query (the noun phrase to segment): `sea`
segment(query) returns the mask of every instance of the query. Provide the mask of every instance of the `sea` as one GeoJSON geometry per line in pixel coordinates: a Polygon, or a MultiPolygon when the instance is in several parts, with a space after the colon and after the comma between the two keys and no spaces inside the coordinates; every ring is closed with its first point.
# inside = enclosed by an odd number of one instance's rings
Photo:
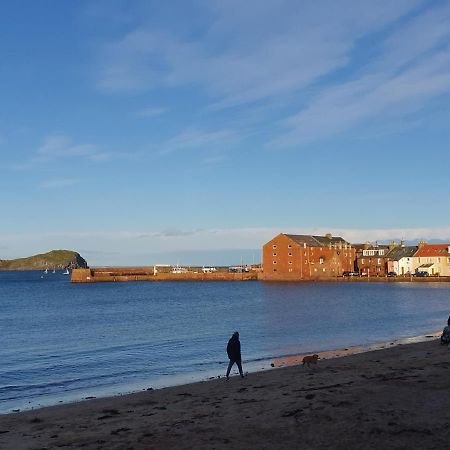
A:
{"type": "Polygon", "coordinates": [[[71,284],[68,275],[30,271],[26,272],[0,272],[0,413],[5,413],[94,397],[116,395],[209,379],[223,376],[227,366],[226,343],[236,329],[240,334],[244,371],[267,370],[274,358],[410,337],[442,330],[450,313],[450,283],[268,283],[255,281],[239,282],[143,282],[71,284]]]}

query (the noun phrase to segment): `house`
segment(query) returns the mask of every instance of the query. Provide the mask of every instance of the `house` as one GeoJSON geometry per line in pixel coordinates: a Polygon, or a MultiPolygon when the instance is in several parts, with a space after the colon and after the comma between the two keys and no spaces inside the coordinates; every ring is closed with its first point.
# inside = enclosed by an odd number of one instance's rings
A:
{"type": "Polygon", "coordinates": [[[371,244],[369,241],[364,244],[352,244],[356,251],[355,266],[355,271],[364,276],[386,276],[386,255],[390,248],[388,245],[371,244]]]}
{"type": "Polygon", "coordinates": [[[410,275],[414,273],[414,269],[413,258],[418,248],[417,246],[406,246],[403,244],[396,246],[387,252],[386,257],[386,269],[388,273],[393,272],[399,275],[410,275]]]}
{"type": "Polygon", "coordinates": [[[450,244],[428,244],[421,240],[418,245],[418,249],[413,258],[413,266],[414,272],[425,272],[431,275],[450,276],[450,244]]]}
{"type": "Polygon", "coordinates": [[[285,234],[281,233],[263,245],[263,265],[262,280],[307,280],[330,279],[340,276],[345,272],[352,272],[354,267],[355,249],[341,237],[334,237],[330,234],[323,236],[285,234]]]}

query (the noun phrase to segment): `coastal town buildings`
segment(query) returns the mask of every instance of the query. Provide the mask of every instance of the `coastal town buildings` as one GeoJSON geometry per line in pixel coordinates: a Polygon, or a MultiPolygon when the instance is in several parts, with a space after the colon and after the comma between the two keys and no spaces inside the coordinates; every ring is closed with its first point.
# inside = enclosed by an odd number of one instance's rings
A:
{"type": "Polygon", "coordinates": [[[413,258],[413,266],[414,272],[426,273],[430,276],[436,275],[443,276],[450,276],[450,248],[449,244],[428,244],[422,241],[418,243],[418,248],[413,258]]]}
{"type": "Polygon", "coordinates": [[[391,272],[397,275],[412,275],[414,272],[414,267],[413,258],[418,248],[417,246],[406,246],[401,244],[391,249],[386,255],[386,269],[387,273],[391,272]]]}
{"type": "Polygon", "coordinates": [[[285,234],[281,233],[263,245],[263,272],[262,279],[267,280],[310,280],[331,279],[341,275],[345,272],[352,272],[354,267],[355,249],[341,237],[334,237],[330,234],[323,236],[285,234]]]}
{"type": "Polygon", "coordinates": [[[362,244],[352,244],[356,251],[355,266],[355,272],[357,272],[363,276],[386,276],[386,255],[389,250],[389,246],[385,245],[373,244],[369,242],[362,244]]]}

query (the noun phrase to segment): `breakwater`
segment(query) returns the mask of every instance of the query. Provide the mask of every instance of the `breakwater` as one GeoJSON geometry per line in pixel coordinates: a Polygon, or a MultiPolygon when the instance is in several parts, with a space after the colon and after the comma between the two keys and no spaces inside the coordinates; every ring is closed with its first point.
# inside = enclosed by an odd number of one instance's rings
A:
{"type": "Polygon", "coordinates": [[[205,273],[201,271],[187,271],[182,273],[162,272],[155,272],[153,266],[148,267],[118,268],[101,268],[73,269],[71,276],[71,283],[78,283],[113,282],[140,281],[248,281],[257,279],[257,273],[252,271],[239,273],[223,271],[218,271],[209,273],[205,273]]]}

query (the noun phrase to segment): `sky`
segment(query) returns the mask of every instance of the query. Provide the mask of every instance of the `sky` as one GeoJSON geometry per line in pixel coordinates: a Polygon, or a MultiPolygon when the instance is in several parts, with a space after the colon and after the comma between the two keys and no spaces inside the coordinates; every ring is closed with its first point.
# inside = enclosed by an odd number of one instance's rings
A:
{"type": "Polygon", "coordinates": [[[450,1],[403,0],[381,1],[229,0],[153,0],[51,1],[2,1],[0,21],[0,259],[11,259],[60,248],[77,250],[92,265],[198,264],[219,265],[260,262],[260,247],[278,233],[319,234],[331,232],[353,242],[398,239],[450,240],[449,174],[450,110],[450,1]]]}

